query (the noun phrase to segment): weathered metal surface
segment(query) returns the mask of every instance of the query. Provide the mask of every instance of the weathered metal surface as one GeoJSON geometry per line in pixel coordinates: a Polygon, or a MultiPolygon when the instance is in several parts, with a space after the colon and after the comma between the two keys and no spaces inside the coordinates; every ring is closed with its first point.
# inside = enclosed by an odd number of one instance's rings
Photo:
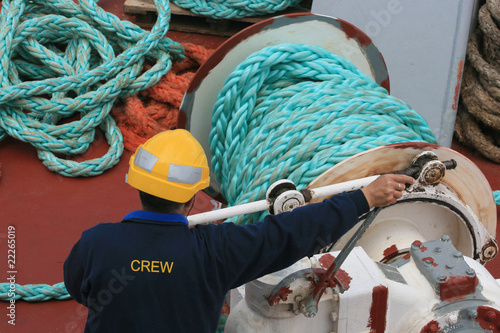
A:
{"type": "Polygon", "coordinates": [[[330,267],[339,252],[320,254],[305,259],[286,270],[265,276],[246,285],[246,295],[231,311],[224,332],[264,332],[283,333],[312,331],[346,333],[365,332],[410,333],[433,332],[498,332],[500,313],[500,285],[479,262],[459,254],[446,236],[442,240],[423,243],[415,242],[411,257],[406,263],[399,267],[374,262],[361,247],[354,248],[345,261],[342,271],[346,291],[341,294],[339,284],[330,286],[319,304],[318,313],[314,318],[306,318],[299,313],[304,313],[306,296],[321,281],[316,277],[330,267]],[[263,301],[269,295],[273,295],[272,289],[280,289],[270,303],[263,301]]]}
{"type": "MultiPolygon", "coordinates": [[[[460,251],[469,256],[487,260],[496,254],[497,248],[496,243],[492,236],[496,234],[496,207],[490,185],[477,166],[464,156],[448,148],[426,143],[400,143],[376,148],[359,154],[336,165],[313,181],[307,188],[314,188],[358,178],[397,171],[407,168],[418,153],[431,152],[437,155],[440,160],[455,160],[457,164],[456,168],[447,172],[439,185],[434,187],[430,193],[421,192],[405,193],[404,199],[409,200],[404,204],[400,203],[384,209],[374,223],[360,241],[360,245],[377,261],[386,258],[388,249],[395,249],[389,257],[394,257],[394,252],[404,255],[414,240],[420,239],[424,241],[437,239],[444,234],[449,234],[460,251]]],[[[351,234],[347,233],[333,248],[340,251],[351,234]]]]}

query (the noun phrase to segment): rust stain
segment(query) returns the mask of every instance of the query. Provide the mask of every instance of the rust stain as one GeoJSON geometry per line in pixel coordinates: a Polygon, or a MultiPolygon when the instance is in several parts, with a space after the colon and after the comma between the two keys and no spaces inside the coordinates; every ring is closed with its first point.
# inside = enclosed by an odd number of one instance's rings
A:
{"type": "Polygon", "coordinates": [[[433,320],[430,322],[425,326],[424,326],[420,332],[421,333],[437,333],[441,331],[441,330],[440,326],[438,322],[434,320],[433,320]]]}
{"type": "Polygon", "coordinates": [[[393,245],[388,248],[384,250],[383,254],[384,256],[381,262],[384,262],[390,259],[399,253],[399,251],[396,245],[393,245]]]}
{"type": "Polygon", "coordinates": [[[460,85],[462,77],[463,72],[464,62],[463,60],[460,60],[458,65],[457,74],[457,82],[455,87],[454,98],[454,104],[452,105],[452,109],[456,111],[458,107],[458,103],[460,90],[460,85]]]}
{"type": "Polygon", "coordinates": [[[356,27],[353,25],[341,19],[338,19],[339,23],[340,21],[341,28],[344,32],[348,38],[352,38],[357,40],[360,44],[360,45],[365,47],[371,44],[372,42],[370,38],[364,33],[356,27]]]}
{"type": "MultiPolygon", "coordinates": [[[[331,287],[335,286],[335,281],[336,281],[343,286],[346,291],[350,288],[350,284],[352,280],[352,278],[345,270],[341,269],[339,269],[336,273],[331,282],[330,283],[331,287]]],[[[318,260],[322,267],[326,270],[332,265],[335,259],[336,258],[332,255],[327,253],[327,254],[322,255],[318,260]]]]}
{"type": "Polygon", "coordinates": [[[491,331],[493,333],[500,333],[500,311],[490,307],[486,306],[479,306],[477,309],[477,313],[476,322],[478,322],[482,329],[491,331]]]}
{"type": "Polygon", "coordinates": [[[289,295],[293,292],[289,287],[290,286],[284,286],[277,292],[273,298],[268,299],[268,303],[272,306],[278,304],[281,300],[286,301],[289,295]]]}
{"type": "Polygon", "coordinates": [[[476,275],[472,277],[468,276],[453,276],[449,277],[447,281],[440,283],[440,297],[442,301],[447,301],[452,302],[463,299],[463,297],[475,292],[476,288],[478,284],[478,279],[476,275]]]}
{"type": "Polygon", "coordinates": [[[386,79],[382,81],[380,85],[381,85],[382,88],[386,89],[389,94],[390,92],[390,80],[388,76],[386,79]]]}
{"type": "Polygon", "coordinates": [[[422,246],[422,242],[418,240],[415,241],[411,244],[414,245],[418,246],[421,252],[425,252],[428,248],[426,246],[422,246]]]}
{"type": "Polygon", "coordinates": [[[437,267],[438,265],[438,264],[434,262],[434,258],[430,257],[426,257],[421,260],[424,262],[430,262],[430,263],[433,267],[437,267]]]}
{"type": "Polygon", "coordinates": [[[254,35],[258,34],[268,26],[274,23],[274,18],[269,18],[256,23],[242,30],[228,39],[216,49],[200,67],[197,71],[195,76],[192,79],[186,91],[186,94],[191,94],[199,87],[201,83],[208,75],[226,56],[234,48],[243,41],[254,35]]]}
{"type": "Polygon", "coordinates": [[[367,327],[370,328],[370,333],[381,333],[385,332],[387,320],[386,319],[387,314],[388,298],[388,288],[382,285],[380,285],[373,288],[372,295],[372,302],[370,312],[370,316],[367,327]]]}

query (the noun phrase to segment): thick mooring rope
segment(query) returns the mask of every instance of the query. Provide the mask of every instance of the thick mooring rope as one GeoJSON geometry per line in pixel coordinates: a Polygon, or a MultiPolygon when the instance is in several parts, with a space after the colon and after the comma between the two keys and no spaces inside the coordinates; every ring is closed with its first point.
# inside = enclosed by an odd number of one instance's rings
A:
{"type": "Polygon", "coordinates": [[[40,284],[32,284],[24,285],[5,283],[0,284],[0,300],[5,301],[10,301],[11,299],[18,300],[22,299],[22,300],[30,302],[40,302],[54,299],[57,300],[64,300],[71,299],[71,297],[67,291],[63,282],[54,285],[40,284]]]}
{"type": "Polygon", "coordinates": [[[64,176],[95,176],[112,167],[118,162],[123,150],[122,136],[110,114],[111,108],[118,98],[123,98],[150,87],[160,80],[171,68],[172,60],[183,59],[182,46],[164,37],[168,30],[170,17],[168,0],[155,0],[158,13],[158,20],[150,32],[146,32],[130,22],[122,21],[98,7],[95,1],[83,0],[76,4],[71,0],[52,0],[36,1],[14,0],[2,2],[0,34],[0,139],[8,135],[29,143],[36,147],[39,157],[47,168],[64,176]],[[104,132],[110,148],[104,156],[81,162],[73,161],[70,157],[84,153],[93,142],[97,127],[104,132]],[[143,65],[146,59],[152,63],[150,69],[143,73],[143,65]]]}
{"type": "Polygon", "coordinates": [[[177,128],[179,123],[177,123],[181,101],[191,81],[200,65],[206,61],[212,51],[200,46],[187,43],[182,45],[185,52],[185,59],[174,64],[169,72],[157,83],[153,86],[134,95],[127,98],[123,107],[115,106],[111,113],[119,128],[123,136],[125,149],[134,153],[137,147],[156,134],[163,131],[177,128]]]}
{"type": "Polygon", "coordinates": [[[235,1],[221,0],[173,0],[171,1],[180,7],[191,11],[196,14],[206,16],[217,19],[221,19],[240,18],[252,16],[256,16],[269,14],[284,10],[290,7],[297,7],[302,0],[239,0],[235,1]]]}
{"type": "MultiPolygon", "coordinates": [[[[303,188],[325,171],[346,158],[371,148],[398,142],[437,142],[424,119],[406,103],[389,95],[386,91],[347,60],[317,46],[297,44],[283,44],[266,48],[251,55],[237,67],[227,80],[219,95],[213,110],[212,129],[210,135],[210,148],[212,155],[212,167],[224,195],[230,206],[263,199],[267,189],[275,181],[286,178],[292,180],[299,188],[303,188]]],[[[259,214],[235,219],[239,223],[251,223],[263,216],[259,214]]]]}
{"type": "Polygon", "coordinates": [[[481,154],[492,161],[500,164],[500,0],[488,0],[480,9],[478,19],[478,27],[469,40],[467,50],[467,56],[462,84],[461,97],[462,102],[458,111],[455,129],[455,137],[465,145],[473,148],[481,154]]]}

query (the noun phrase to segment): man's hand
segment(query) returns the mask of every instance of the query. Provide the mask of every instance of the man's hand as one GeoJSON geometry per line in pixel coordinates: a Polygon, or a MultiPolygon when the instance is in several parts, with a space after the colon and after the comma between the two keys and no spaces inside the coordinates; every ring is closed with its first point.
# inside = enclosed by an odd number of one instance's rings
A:
{"type": "Polygon", "coordinates": [[[369,204],[370,208],[384,206],[396,203],[397,199],[402,198],[402,192],[405,188],[406,184],[414,184],[415,180],[410,176],[395,174],[389,174],[381,176],[364,188],[362,190],[369,204]]]}

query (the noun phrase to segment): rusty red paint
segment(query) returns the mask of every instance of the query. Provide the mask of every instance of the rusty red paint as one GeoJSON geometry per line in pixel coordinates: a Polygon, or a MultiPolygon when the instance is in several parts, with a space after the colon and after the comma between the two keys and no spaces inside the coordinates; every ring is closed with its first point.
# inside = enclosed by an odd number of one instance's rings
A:
{"type": "Polygon", "coordinates": [[[339,23],[340,21],[341,28],[344,32],[348,38],[356,39],[359,43],[360,45],[365,47],[371,44],[372,40],[363,32],[352,24],[341,19],[338,19],[339,23]]]}
{"type": "Polygon", "coordinates": [[[403,258],[403,259],[408,260],[409,260],[411,256],[410,257],[410,253],[408,253],[404,255],[403,258]]]}
{"type": "Polygon", "coordinates": [[[411,148],[419,150],[425,150],[428,148],[437,149],[441,147],[437,145],[425,142],[406,142],[404,143],[396,143],[387,145],[385,146],[390,147],[396,149],[404,149],[411,148]]]}
{"type": "MultiPolygon", "coordinates": [[[[250,37],[259,33],[275,22],[275,18],[268,18],[252,25],[242,30],[225,41],[200,67],[191,82],[186,91],[187,94],[193,93],[207,76],[225,57],[232,49],[242,42],[250,37]]],[[[293,19],[305,16],[314,15],[311,13],[304,12],[300,13],[294,13],[283,15],[288,18],[293,19]]]]}
{"type": "Polygon", "coordinates": [[[482,329],[490,331],[494,333],[500,333],[500,312],[496,309],[486,306],[479,306],[477,309],[477,313],[476,322],[478,322],[482,329]]]}
{"type": "Polygon", "coordinates": [[[458,300],[463,299],[463,297],[475,292],[476,288],[478,284],[478,279],[476,275],[472,277],[470,276],[454,276],[448,277],[447,281],[440,283],[440,297],[442,301],[446,301],[453,302],[458,300]]]}
{"type": "Polygon", "coordinates": [[[370,333],[381,333],[385,332],[387,319],[386,318],[387,314],[388,298],[388,287],[380,285],[373,288],[372,295],[372,302],[370,312],[370,316],[367,327],[370,328],[370,333]]]}
{"type": "Polygon", "coordinates": [[[225,57],[233,48],[249,37],[259,33],[274,22],[274,18],[268,18],[270,19],[263,20],[248,27],[242,30],[228,39],[216,49],[204,63],[200,67],[191,81],[186,91],[187,94],[193,93],[207,76],[225,57]]]}
{"type": "Polygon", "coordinates": [[[460,60],[458,65],[457,74],[457,82],[455,87],[454,98],[454,104],[452,105],[452,109],[456,111],[458,107],[458,102],[460,90],[460,86],[463,72],[464,62],[463,60],[460,60]]]}
{"type": "Polygon", "coordinates": [[[180,128],[184,129],[187,123],[187,117],[186,112],[181,109],[179,109],[179,112],[177,118],[177,128],[180,128]]]}
{"type": "Polygon", "coordinates": [[[430,257],[426,257],[421,260],[424,262],[429,262],[433,267],[437,267],[438,265],[438,264],[434,262],[434,258],[430,257]]]}
{"type": "Polygon", "coordinates": [[[382,81],[380,85],[382,88],[386,89],[389,94],[390,92],[390,80],[388,76],[386,79],[382,81]]]}
{"type": "Polygon", "coordinates": [[[428,248],[426,246],[422,246],[422,242],[418,240],[417,240],[413,242],[412,245],[416,245],[418,248],[419,246],[419,248],[421,252],[425,252],[428,248]]]}
{"type": "MultiPolygon", "coordinates": [[[[336,274],[335,273],[334,280],[335,280],[343,286],[346,291],[350,288],[350,284],[352,280],[352,279],[349,275],[345,270],[339,269],[336,274]]],[[[318,259],[318,260],[320,264],[323,268],[327,270],[333,263],[335,259],[335,257],[328,253],[323,255],[318,259]]],[[[330,286],[334,286],[335,285],[335,281],[331,281],[330,286]]]]}
{"type": "Polygon", "coordinates": [[[383,253],[384,256],[381,262],[384,262],[390,259],[399,253],[399,251],[396,245],[393,245],[388,248],[385,249],[383,253]]]}
{"type": "Polygon", "coordinates": [[[320,264],[324,269],[328,269],[331,265],[334,262],[335,258],[334,256],[328,253],[321,255],[318,260],[320,264]]]}
{"type": "Polygon", "coordinates": [[[437,333],[441,331],[441,330],[440,326],[438,322],[434,320],[433,320],[430,322],[425,326],[424,326],[420,332],[421,333],[437,333]]]}
{"type": "Polygon", "coordinates": [[[289,295],[293,292],[289,287],[290,286],[283,286],[274,296],[274,297],[268,299],[268,303],[272,306],[278,304],[281,300],[286,301],[289,295]]]}

